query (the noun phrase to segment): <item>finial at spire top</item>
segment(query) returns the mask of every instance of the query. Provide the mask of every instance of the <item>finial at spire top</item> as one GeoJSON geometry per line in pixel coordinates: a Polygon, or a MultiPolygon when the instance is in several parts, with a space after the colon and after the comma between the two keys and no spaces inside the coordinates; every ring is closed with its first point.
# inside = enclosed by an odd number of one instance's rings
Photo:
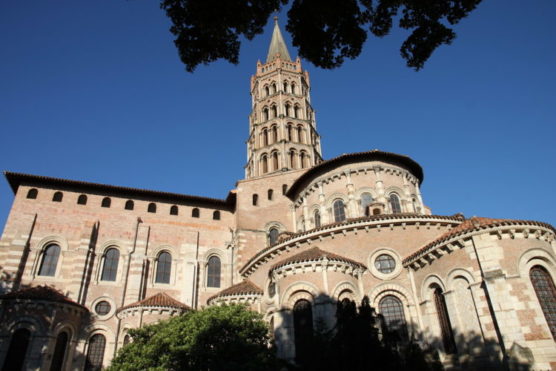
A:
{"type": "Polygon", "coordinates": [[[274,16],[273,18],[276,24],[277,24],[278,20],[278,16],[274,16]]]}

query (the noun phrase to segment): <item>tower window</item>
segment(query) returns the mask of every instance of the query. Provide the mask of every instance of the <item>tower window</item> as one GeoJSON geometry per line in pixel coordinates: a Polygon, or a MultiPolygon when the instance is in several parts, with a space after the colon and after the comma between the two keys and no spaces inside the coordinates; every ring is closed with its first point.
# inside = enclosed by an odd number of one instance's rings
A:
{"type": "Polygon", "coordinates": [[[279,169],[279,165],[278,152],[273,152],[272,157],[273,166],[273,170],[277,170],[279,169]]]}
{"type": "Polygon", "coordinates": [[[111,205],[111,199],[109,197],[105,197],[101,202],[101,207],[105,208],[109,208],[111,205]]]}
{"type": "Polygon", "coordinates": [[[63,198],[63,193],[61,192],[55,192],[52,199],[53,202],[61,202],[63,198]]]}
{"type": "Polygon", "coordinates": [[[268,200],[272,200],[273,198],[273,190],[271,189],[270,188],[267,192],[268,200]]]}
{"type": "Polygon", "coordinates": [[[283,184],[282,187],[282,194],[285,195],[287,191],[287,184],[283,184]]]}
{"type": "Polygon", "coordinates": [[[272,117],[275,118],[278,116],[277,109],[276,105],[273,105],[271,108],[272,113],[272,117]]]}
{"type": "Polygon", "coordinates": [[[277,125],[273,125],[271,129],[272,131],[272,142],[275,143],[278,141],[277,125]]]}
{"type": "Polygon", "coordinates": [[[396,193],[392,193],[391,195],[390,193],[390,204],[392,213],[397,214],[397,213],[401,213],[401,206],[399,197],[396,193]]]}
{"type": "Polygon", "coordinates": [[[156,213],[156,204],[154,203],[149,203],[147,211],[150,213],[156,213]]]}
{"type": "Polygon", "coordinates": [[[314,215],[314,220],[315,228],[319,228],[321,225],[321,218],[319,210],[315,210],[314,215]]]}
{"type": "Polygon", "coordinates": [[[253,206],[257,206],[258,202],[258,196],[257,194],[253,194],[252,199],[252,204],[253,206]]]}
{"type": "Polygon", "coordinates": [[[213,220],[220,220],[221,216],[220,218],[220,211],[217,210],[213,212],[213,220]]]}
{"type": "Polygon", "coordinates": [[[133,210],[134,208],[134,202],[131,200],[127,200],[125,204],[125,210],[133,210]]]}
{"type": "Polygon", "coordinates": [[[290,160],[290,165],[291,169],[295,169],[296,167],[295,160],[296,154],[294,150],[291,150],[289,154],[290,160]]]}
{"type": "Polygon", "coordinates": [[[178,215],[178,206],[174,205],[172,207],[171,205],[170,211],[170,215],[178,215]]]}
{"type": "Polygon", "coordinates": [[[292,94],[296,94],[296,85],[293,81],[291,84],[291,92],[292,94]]]}
{"type": "Polygon", "coordinates": [[[192,211],[192,217],[197,218],[201,217],[200,216],[200,210],[197,208],[193,208],[192,211]]]}
{"type": "Polygon", "coordinates": [[[33,188],[29,190],[26,197],[28,199],[36,199],[38,194],[38,190],[35,188],[33,188]]]}
{"type": "Polygon", "coordinates": [[[303,143],[304,141],[303,142],[302,126],[297,126],[297,140],[299,143],[303,143]]]}
{"type": "Polygon", "coordinates": [[[363,211],[363,215],[368,216],[370,215],[369,205],[370,207],[370,205],[373,201],[372,195],[370,193],[366,192],[361,194],[361,207],[363,211]]]}
{"type": "Polygon", "coordinates": [[[87,196],[83,194],[79,196],[77,200],[77,204],[82,205],[86,205],[87,203],[87,196]]]}

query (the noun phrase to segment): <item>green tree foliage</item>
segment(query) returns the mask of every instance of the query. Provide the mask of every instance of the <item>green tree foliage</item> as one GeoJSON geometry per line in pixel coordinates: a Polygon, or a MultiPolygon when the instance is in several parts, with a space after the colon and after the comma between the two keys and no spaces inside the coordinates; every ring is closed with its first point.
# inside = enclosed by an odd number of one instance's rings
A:
{"type": "Polygon", "coordinates": [[[199,311],[189,312],[183,315],[138,329],[129,330],[133,341],[119,351],[108,370],[112,371],[151,370],[253,370],[276,369],[275,350],[268,347],[269,341],[269,330],[267,325],[259,314],[249,310],[245,306],[237,305],[211,307],[199,311]]]}
{"type": "MultiPolygon", "coordinates": [[[[353,59],[359,56],[369,33],[380,38],[387,35],[395,22],[402,28],[411,32],[400,48],[401,55],[406,61],[407,66],[419,71],[435,49],[443,44],[450,44],[456,35],[451,26],[455,25],[477,7],[482,0],[293,0],[288,15],[287,30],[292,36],[293,45],[298,48],[299,55],[318,67],[330,69],[341,66],[346,58],[353,59]]],[[[176,37],[174,42],[187,71],[191,72],[200,64],[207,64],[221,58],[237,65],[242,35],[250,41],[256,35],[262,33],[270,15],[275,11],[288,4],[290,0],[161,0],[161,5],[172,23],[170,30],[176,37]]]]}

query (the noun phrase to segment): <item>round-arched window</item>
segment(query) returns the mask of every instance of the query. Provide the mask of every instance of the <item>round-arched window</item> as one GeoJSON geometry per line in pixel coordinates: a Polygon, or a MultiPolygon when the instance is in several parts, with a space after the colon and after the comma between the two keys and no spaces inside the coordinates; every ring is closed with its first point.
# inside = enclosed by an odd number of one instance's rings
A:
{"type": "Polygon", "coordinates": [[[276,244],[278,242],[278,238],[279,232],[277,228],[271,228],[269,231],[269,244],[272,245],[276,244]]]}
{"type": "Polygon", "coordinates": [[[107,301],[103,300],[104,301],[101,301],[95,305],[95,311],[97,314],[102,316],[107,314],[110,312],[111,308],[111,306],[107,301]]]}
{"type": "Polygon", "coordinates": [[[374,263],[375,266],[378,271],[385,274],[393,272],[396,266],[396,263],[394,259],[391,255],[387,254],[380,254],[376,259],[374,263]]]}

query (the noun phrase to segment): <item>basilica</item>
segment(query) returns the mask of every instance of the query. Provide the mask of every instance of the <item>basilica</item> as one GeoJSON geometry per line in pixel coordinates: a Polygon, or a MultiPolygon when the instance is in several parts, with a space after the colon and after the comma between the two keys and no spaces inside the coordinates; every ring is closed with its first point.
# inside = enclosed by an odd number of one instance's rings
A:
{"type": "Polygon", "coordinates": [[[479,369],[494,365],[525,365],[532,370],[556,369],[556,231],[552,225],[534,221],[434,214],[420,190],[425,175],[420,165],[408,156],[377,150],[347,154],[324,160],[314,113],[309,75],[299,58],[292,60],[276,21],[266,60],[258,63],[249,84],[253,105],[249,116],[245,175],[224,199],[219,199],[10,172],[4,174],[14,194],[13,205],[0,240],[0,365],[3,370],[98,370],[109,365],[119,348],[131,341],[129,330],[192,310],[224,303],[243,303],[263,315],[269,324],[279,357],[295,363],[300,336],[319,322],[333,329],[337,302],[347,299],[359,302],[366,296],[388,330],[437,350],[446,368],[479,369]]]}

